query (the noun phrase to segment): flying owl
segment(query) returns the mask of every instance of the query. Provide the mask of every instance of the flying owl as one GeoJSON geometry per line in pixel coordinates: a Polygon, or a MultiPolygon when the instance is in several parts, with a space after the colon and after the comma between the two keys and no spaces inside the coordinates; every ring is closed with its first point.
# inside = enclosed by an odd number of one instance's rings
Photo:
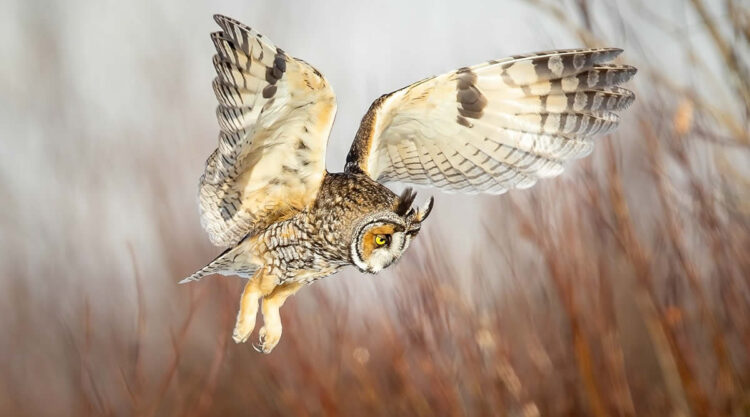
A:
{"type": "Polygon", "coordinates": [[[248,279],[242,294],[233,339],[238,343],[246,341],[254,329],[257,310],[261,303],[264,325],[259,331],[259,351],[269,353],[281,339],[282,327],[279,310],[287,298],[304,286],[352,264],[362,272],[377,273],[398,260],[419,232],[433,205],[432,197],[421,209],[412,206],[416,194],[408,188],[398,196],[382,184],[392,182],[426,185],[453,192],[498,194],[534,185],[538,179],[560,175],[566,161],[590,154],[596,137],[614,129],[620,119],[616,113],[631,104],[635,94],[616,86],[630,79],[637,70],[631,66],[608,63],[623,51],[613,48],[558,50],[493,60],[422,80],[376,99],[364,116],[349,152],[343,172],[329,173],[324,165],[327,139],[337,110],[334,92],[322,73],[304,61],[291,56],[256,31],[231,18],[218,15],[214,18],[222,30],[211,34],[217,53],[212,59],[217,73],[212,85],[219,103],[216,113],[221,130],[217,148],[208,159],[199,186],[200,221],[214,244],[230,247],[209,264],[181,282],[195,281],[209,274],[236,275],[248,279]]]}

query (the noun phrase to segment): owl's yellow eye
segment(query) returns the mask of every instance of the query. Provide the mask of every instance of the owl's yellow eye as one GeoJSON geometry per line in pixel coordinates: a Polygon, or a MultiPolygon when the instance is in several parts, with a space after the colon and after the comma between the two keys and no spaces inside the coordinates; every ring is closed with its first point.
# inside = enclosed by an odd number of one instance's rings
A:
{"type": "Polygon", "coordinates": [[[382,246],[386,244],[388,240],[386,236],[387,235],[377,235],[375,238],[375,242],[378,246],[382,246]]]}

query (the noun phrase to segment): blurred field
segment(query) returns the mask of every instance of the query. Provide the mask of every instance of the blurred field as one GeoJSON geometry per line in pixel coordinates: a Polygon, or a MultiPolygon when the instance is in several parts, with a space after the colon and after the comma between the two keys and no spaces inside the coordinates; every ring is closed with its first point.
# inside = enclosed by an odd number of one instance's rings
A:
{"type": "MultiPolygon", "coordinates": [[[[114,4],[15,2],[3,7],[3,66],[0,79],[0,250],[0,416],[234,416],[400,415],[419,416],[748,416],[750,410],[750,9],[744,1],[601,2],[528,0],[501,5],[468,3],[459,11],[425,2],[407,11],[395,3],[357,8],[345,2],[300,10],[292,3],[216,6],[198,3],[190,11],[180,3],[139,3],[145,10],[114,4]],[[519,52],[581,45],[625,47],[624,60],[640,68],[632,87],[638,98],[615,134],[601,140],[596,151],[556,179],[500,197],[437,196],[435,212],[402,262],[376,278],[347,271],[306,288],[283,307],[284,337],[268,357],[230,341],[242,281],[220,276],[182,287],[175,284],[218,253],[200,229],[195,198],[202,162],[215,144],[209,37],[211,11],[226,13],[259,28],[284,48],[320,67],[340,94],[338,125],[330,146],[329,170],[339,170],[360,116],[374,97],[432,73],[519,52]],[[351,32],[351,49],[329,41],[351,32]],[[320,26],[315,19],[328,14],[341,20],[320,26]]],[[[420,201],[432,192],[421,189],[420,201]]]]}

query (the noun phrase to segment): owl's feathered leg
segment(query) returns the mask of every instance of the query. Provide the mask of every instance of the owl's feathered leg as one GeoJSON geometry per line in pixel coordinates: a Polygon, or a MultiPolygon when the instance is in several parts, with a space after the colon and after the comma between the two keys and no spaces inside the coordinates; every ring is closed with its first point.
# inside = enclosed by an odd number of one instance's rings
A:
{"type": "Polygon", "coordinates": [[[243,291],[240,301],[240,306],[235,327],[233,333],[233,340],[237,343],[243,343],[248,339],[255,326],[258,307],[260,298],[271,293],[275,286],[275,281],[274,277],[263,274],[263,269],[259,269],[252,278],[249,279],[243,291]]]}
{"type": "Polygon", "coordinates": [[[264,326],[259,330],[259,345],[255,349],[266,354],[271,352],[279,342],[282,332],[282,325],[279,310],[287,298],[297,292],[304,284],[302,283],[291,283],[276,287],[272,292],[263,298],[262,305],[262,310],[264,322],[264,326]]]}

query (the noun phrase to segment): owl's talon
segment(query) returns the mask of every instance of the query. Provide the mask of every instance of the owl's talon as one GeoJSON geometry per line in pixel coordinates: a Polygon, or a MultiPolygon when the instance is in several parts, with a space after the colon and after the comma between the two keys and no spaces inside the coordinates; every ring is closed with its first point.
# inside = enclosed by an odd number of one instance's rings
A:
{"type": "Polygon", "coordinates": [[[255,345],[256,350],[263,353],[268,354],[274,349],[279,342],[281,334],[281,332],[273,332],[268,330],[266,325],[259,330],[259,343],[257,347],[255,345]]]}

